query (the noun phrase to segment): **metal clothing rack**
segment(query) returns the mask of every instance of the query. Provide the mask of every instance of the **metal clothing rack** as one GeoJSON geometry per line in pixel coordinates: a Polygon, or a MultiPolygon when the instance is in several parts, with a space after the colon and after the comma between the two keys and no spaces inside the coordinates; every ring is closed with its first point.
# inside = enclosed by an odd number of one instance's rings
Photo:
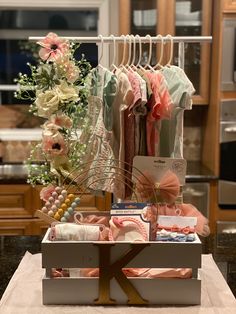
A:
{"type": "MultiPolygon", "coordinates": [[[[101,43],[102,40],[105,43],[110,43],[115,41],[120,43],[124,42],[124,35],[116,37],[117,36],[108,36],[102,37],[104,36],[90,37],[61,37],[63,38],[74,41],[86,43],[101,43]]],[[[171,37],[174,43],[178,43],[182,42],[187,43],[192,43],[211,42],[212,40],[212,36],[164,36],[162,37],[164,41],[165,42],[169,42],[171,37]]],[[[149,43],[151,37],[152,42],[154,43],[161,42],[161,38],[157,36],[151,36],[139,37],[143,44],[144,43],[149,43]]],[[[29,37],[29,41],[33,41],[41,40],[45,37],[29,37]]]]}
{"type": "MultiPolygon", "coordinates": [[[[149,42],[156,43],[163,41],[165,44],[171,41],[174,43],[178,43],[178,53],[179,59],[178,63],[180,68],[184,69],[185,51],[185,43],[208,43],[212,42],[212,36],[170,36],[172,35],[162,36],[158,35],[156,36],[152,36],[146,35],[148,36],[133,36],[137,39],[143,43],[151,43],[149,42]]],[[[75,42],[88,43],[95,43],[99,44],[108,43],[127,43],[127,36],[123,35],[119,36],[112,36],[114,35],[106,36],[102,36],[100,35],[96,37],[61,37],[75,42]]],[[[45,37],[29,37],[29,41],[36,41],[41,40],[45,37]]]]}

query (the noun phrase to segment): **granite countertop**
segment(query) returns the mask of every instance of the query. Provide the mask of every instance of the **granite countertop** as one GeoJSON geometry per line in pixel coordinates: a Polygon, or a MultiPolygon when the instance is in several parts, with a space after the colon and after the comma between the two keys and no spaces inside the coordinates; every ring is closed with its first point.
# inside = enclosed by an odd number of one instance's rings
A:
{"type": "MultiPolygon", "coordinates": [[[[27,169],[25,165],[18,163],[13,164],[11,163],[1,163],[0,166],[0,184],[26,184],[27,182],[27,169]],[[6,171],[2,168],[7,167],[6,171]],[[12,166],[12,169],[9,168],[12,166]],[[22,167],[22,169],[19,168],[22,167]]],[[[218,177],[214,175],[211,171],[200,162],[193,162],[188,161],[187,163],[187,167],[186,182],[208,182],[212,180],[216,180],[219,178],[218,177]]]]}
{"type": "Polygon", "coordinates": [[[41,246],[42,236],[0,236],[0,266],[1,264],[0,271],[0,298],[5,290],[11,278],[19,264],[24,255],[26,251],[28,251],[33,254],[41,252],[41,246]]]}
{"type": "Polygon", "coordinates": [[[196,161],[188,161],[187,163],[187,167],[186,182],[203,182],[207,181],[216,180],[219,178],[213,174],[211,170],[204,166],[201,162],[196,161]]]}

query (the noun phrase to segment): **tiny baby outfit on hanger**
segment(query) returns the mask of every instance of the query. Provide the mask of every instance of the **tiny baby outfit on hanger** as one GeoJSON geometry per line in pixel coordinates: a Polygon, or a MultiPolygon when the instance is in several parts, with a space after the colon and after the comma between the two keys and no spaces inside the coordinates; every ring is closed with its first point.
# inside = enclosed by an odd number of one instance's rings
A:
{"type": "MultiPolygon", "coordinates": [[[[112,167],[115,166],[114,154],[110,144],[112,133],[105,128],[104,121],[103,92],[106,87],[107,82],[110,82],[111,78],[113,79],[114,87],[115,88],[116,81],[113,76],[113,74],[106,69],[101,67],[94,69],[91,73],[91,93],[88,99],[88,111],[87,115],[89,130],[82,132],[80,139],[82,143],[88,142],[84,160],[85,166],[87,169],[87,186],[94,190],[101,190],[110,192],[114,192],[114,187],[112,183],[114,180],[115,169],[112,167]]],[[[111,125],[112,117],[109,118],[109,111],[106,107],[106,123],[111,125]]]]}
{"type": "MultiPolygon", "coordinates": [[[[135,119],[134,141],[135,147],[135,156],[139,155],[141,138],[141,130],[140,126],[142,118],[142,117],[146,116],[147,112],[146,103],[147,105],[147,96],[148,98],[147,91],[147,84],[145,80],[140,76],[138,72],[134,71],[134,73],[139,81],[139,86],[141,94],[141,101],[135,105],[132,109],[135,119]]],[[[146,132],[145,134],[145,139],[146,137],[146,132]]]]}
{"type": "Polygon", "coordinates": [[[146,74],[149,79],[151,86],[152,90],[152,94],[147,103],[148,112],[147,116],[146,125],[146,130],[147,152],[148,156],[159,156],[158,150],[159,142],[159,131],[157,125],[158,121],[165,119],[169,119],[171,112],[173,104],[167,88],[167,84],[166,83],[163,75],[158,71],[153,72],[147,71],[146,74]]]}
{"type": "Polygon", "coordinates": [[[194,87],[182,69],[176,66],[164,66],[161,71],[165,77],[170,94],[174,104],[174,107],[171,113],[170,120],[164,120],[161,126],[160,137],[160,156],[164,157],[183,158],[183,120],[184,110],[191,109],[192,103],[191,97],[195,91],[194,87]]]}
{"type": "Polygon", "coordinates": [[[116,183],[115,189],[116,187],[115,193],[116,197],[121,199],[125,199],[125,174],[124,170],[125,154],[125,110],[127,110],[133,102],[134,96],[131,84],[127,76],[121,69],[117,69],[115,73],[118,81],[117,93],[113,103],[113,134],[111,144],[113,151],[115,159],[120,161],[118,163],[119,169],[116,170],[116,179],[120,181],[119,187],[116,183]]]}
{"type": "Polygon", "coordinates": [[[129,197],[132,193],[132,165],[133,159],[135,155],[135,117],[133,113],[133,109],[141,104],[142,98],[139,78],[135,75],[134,71],[128,70],[127,75],[131,85],[134,97],[132,103],[130,103],[128,108],[124,112],[124,128],[125,150],[125,164],[124,166],[126,171],[125,176],[125,180],[126,184],[125,189],[125,198],[129,197]]]}
{"type": "Polygon", "coordinates": [[[139,142],[138,153],[135,155],[139,155],[146,156],[147,154],[147,140],[146,142],[147,136],[146,128],[147,112],[147,103],[150,98],[151,98],[153,93],[152,90],[150,81],[147,75],[145,74],[148,72],[140,69],[137,69],[137,72],[145,82],[146,84],[146,88],[147,100],[145,104],[144,104],[140,107],[134,108],[134,114],[139,117],[139,124],[137,132],[139,131],[138,137],[139,135],[139,142]]]}

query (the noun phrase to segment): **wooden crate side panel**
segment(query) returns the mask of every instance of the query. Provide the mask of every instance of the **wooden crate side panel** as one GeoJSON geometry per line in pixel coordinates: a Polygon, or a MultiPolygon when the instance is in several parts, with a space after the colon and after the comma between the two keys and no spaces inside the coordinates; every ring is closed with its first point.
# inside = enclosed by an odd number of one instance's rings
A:
{"type": "MultiPolygon", "coordinates": [[[[147,300],[149,304],[174,304],[178,305],[183,304],[200,304],[201,296],[201,281],[196,279],[153,279],[133,278],[129,281],[136,287],[143,299],[147,300]]],[[[98,298],[99,290],[98,278],[69,278],[51,279],[43,278],[43,304],[61,304],[59,305],[68,304],[95,304],[94,301],[98,298]]],[[[122,304],[127,305],[127,296],[114,279],[111,281],[110,292],[110,297],[115,300],[117,304],[122,304]]]]}
{"type": "Polygon", "coordinates": [[[152,268],[161,267],[167,268],[171,267],[176,268],[182,267],[195,268],[201,268],[201,243],[162,243],[154,242],[136,243],[134,244],[117,242],[112,244],[111,242],[104,243],[100,242],[48,242],[42,241],[42,264],[43,268],[62,267],[68,267],[73,268],[82,267],[99,267],[99,251],[101,252],[101,246],[104,253],[100,253],[101,254],[105,254],[111,263],[121,258],[136,247],[143,247],[142,251],[128,261],[125,267],[148,267],[152,268]]]}

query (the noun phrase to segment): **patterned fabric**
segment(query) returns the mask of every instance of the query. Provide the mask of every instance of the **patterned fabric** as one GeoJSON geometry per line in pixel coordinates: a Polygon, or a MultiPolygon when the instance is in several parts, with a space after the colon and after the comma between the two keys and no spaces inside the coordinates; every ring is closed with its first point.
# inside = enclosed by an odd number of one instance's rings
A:
{"type": "Polygon", "coordinates": [[[148,101],[147,105],[148,111],[146,123],[146,132],[147,150],[148,156],[158,156],[159,134],[158,121],[165,119],[169,119],[170,117],[173,104],[167,88],[167,85],[163,75],[157,71],[155,72],[146,72],[147,77],[149,78],[152,89],[152,94],[148,101]]]}
{"type": "Polygon", "coordinates": [[[192,102],[191,97],[195,90],[192,84],[182,69],[176,66],[169,67],[165,67],[161,70],[166,80],[169,91],[174,104],[174,107],[171,113],[170,120],[164,120],[161,126],[160,139],[160,156],[164,157],[183,158],[183,128],[184,110],[192,108],[192,102]]]}
{"type": "Polygon", "coordinates": [[[103,96],[104,80],[107,70],[103,68],[92,72],[91,89],[91,94],[88,99],[88,111],[86,119],[89,126],[80,136],[80,142],[88,144],[83,161],[83,170],[84,176],[79,176],[80,179],[85,180],[85,185],[89,188],[95,190],[100,190],[114,193],[114,181],[115,167],[117,167],[117,162],[115,162],[114,154],[110,144],[112,135],[112,131],[108,131],[105,127],[103,118],[104,114],[103,100],[101,97],[103,96]]]}

